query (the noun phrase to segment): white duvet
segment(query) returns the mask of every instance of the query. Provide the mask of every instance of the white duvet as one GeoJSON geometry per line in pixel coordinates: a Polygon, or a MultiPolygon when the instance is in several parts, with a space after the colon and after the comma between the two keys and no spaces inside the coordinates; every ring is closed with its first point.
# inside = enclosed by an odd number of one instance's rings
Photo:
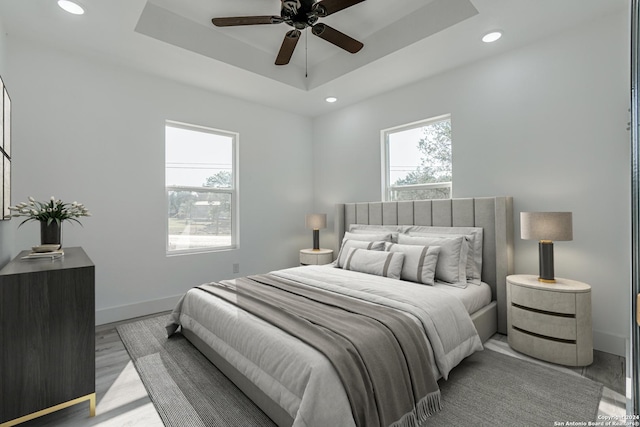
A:
{"type": "MultiPolygon", "coordinates": [[[[173,320],[196,334],[262,390],[268,396],[290,414],[296,427],[354,426],[349,402],[337,374],[328,360],[315,349],[273,326],[203,291],[192,289],[183,296],[173,313],[173,320]]],[[[435,377],[447,378],[450,371],[464,358],[483,347],[471,319],[464,306],[458,299],[433,287],[324,266],[306,266],[277,271],[270,273],[284,278],[301,282],[308,286],[323,288],[408,312],[420,327],[429,343],[435,377]]]]}

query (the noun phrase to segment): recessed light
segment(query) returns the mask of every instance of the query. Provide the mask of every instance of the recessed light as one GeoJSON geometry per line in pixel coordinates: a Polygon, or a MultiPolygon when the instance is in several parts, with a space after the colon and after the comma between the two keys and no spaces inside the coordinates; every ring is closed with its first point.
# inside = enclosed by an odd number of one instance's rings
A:
{"type": "Polygon", "coordinates": [[[496,41],[502,37],[502,32],[500,31],[493,31],[486,34],[482,37],[482,41],[486,43],[491,43],[496,41]]]}
{"type": "Polygon", "coordinates": [[[337,99],[336,97],[327,97],[325,100],[326,102],[330,103],[334,103],[338,100],[337,99]]]}
{"type": "Polygon", "coordinates": [[[58,4],[61,8],[69,13],[76,15],[81,15],[85,13],[85,11],[83,7],[79,4],[75,2],[68,0],[58,0],[58,4]]]}

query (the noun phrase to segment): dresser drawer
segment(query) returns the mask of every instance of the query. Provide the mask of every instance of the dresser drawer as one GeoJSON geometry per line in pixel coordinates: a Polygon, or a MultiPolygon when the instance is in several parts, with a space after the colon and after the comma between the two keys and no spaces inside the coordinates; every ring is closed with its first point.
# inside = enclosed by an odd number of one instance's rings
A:
{"type": "Polygon", "coordinates": [[[569,366],[578,366],[578,352],[576,344],[565,343],[546,339],[527,334],[512,328],[508,332],[508,341],[510,346],[514,349],[521,352],[542,360],[569,366]]]}
{"type": "Polygon", "coordinates": [[[548,291],[524,287],[511,284],[511,302],[521,306],[554,313],[571,314],[576,314],[576,309],[575,294],[573,293],[548,291]]]}
{"type": "Polygon", "coordinates": [[[520,329],[537,334],[549,337],[567,340],[571,340],[575,341],[577,338],[577,332],[576,319],[573,317],[565,317],[536,312],[513,306],[511,308],[511,325],[520,329]]]}

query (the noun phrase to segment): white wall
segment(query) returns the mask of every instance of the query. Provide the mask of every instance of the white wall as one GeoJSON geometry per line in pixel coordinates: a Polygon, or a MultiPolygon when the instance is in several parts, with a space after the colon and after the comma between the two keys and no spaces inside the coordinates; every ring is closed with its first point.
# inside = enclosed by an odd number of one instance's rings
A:
{"type": "MultiPolygon", "coordinates": [[[[53,50],[22,40],[12,40],[8,47],[9,67],[14,116],[13,200],[16,204],[31,195],[39,199],[47,199],[52,195],[65,201],[81,201],[88,207],[94,216],[82,219],[83,227],[69,223],[63,224],[63,246],[83,246],[96,265],[97,324],[172,308],[177,296],[191,287],[205,282],[233,277],[232,263],[239,263],[242,276],[297,265],[298,251],[311,240],[304,226],[304,216],[313,207],[312,192],[311,126],[310,119],[241,101],[111,65],[53,50]],[[166,119],[239,132],[240,187],[240,249],[224,252],[166,257],[165,252],[164,126],[166,119]]],[[[39,243],[38,224],[28,223],[15,231],[15,252],[39,243]]],[[[11,220],[14,228],[20,221],[11,220]]]]}
{"type": "MultiPolygon", "coordinates": [[[[555,243],[556,276],[576,279],[592,284],[594,342],[597,349],[624,355],[629,320],[630,254],[630,135],[626,128],[629,116],[629,43],[627,14],[621,12],[497,57],[462,68],[374,98],[314,120],[314,150],[316,209],[333,213],[333,203],[381,200],[381,165],[380,130],[451,112],[452,118],[454,197],[513,195],[516,220],[515,272],[536,274],[538,266],[537,243],[519,240],[519,211],[572,211],[574,215],[574,241],[555,243]]],[[[332,233],[322,234],[324,246],[331,245],[332,233]]]]}
{"type": "MultiPolygon", "coordinates": [[[[6,264],[10,260],[14,250],[14,229],[9,221],[0,221],[0,268],[6,264]]],[[[13,93],[11,82],[8,77],[7,72],[8,67],[7,60],[7,38],[2,20],[0,18],[0,75],[7,87],[11,97],[13,93]]]]}

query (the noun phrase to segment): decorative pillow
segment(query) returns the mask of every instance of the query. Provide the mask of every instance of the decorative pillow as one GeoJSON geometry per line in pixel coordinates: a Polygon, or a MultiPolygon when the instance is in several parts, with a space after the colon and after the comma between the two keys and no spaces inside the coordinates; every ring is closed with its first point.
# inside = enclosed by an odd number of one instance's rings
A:
{"type": "Polygon", "coordinates": [[[404,261],[401,273],[401,279],[433,286],[438,256],[440,250],[439,246],[404,245],[391,243],[385,243],[385,250],[389,252],[396,252],[404,254],[404,261]]]}
{"type": "Polygon", "coordinates": [[[396,279],[400,279],[404,258],[404,254],[393,252],[386,252],[366,250],[367,249],[350,248],[345,261],[344,269],[396,279]]]}
{"type": "Polygon", "coordinates": [[[467,283],[481,284],[482,264],[483,238],[483,229],[479,227],[447,227],[425,226],[410,226],[405,231],[411,236],[426,236],[453,237],[464,236],[468,244],[468,256],[466,268],[467,283]]]}
{"type": "Polygon", "coordinates": [[[448,238],[423,236],[419,237],[400,234],[398,238],[400,244],[431,246],[440,246],[440,250],[437,263],[435,276],[436,280],[442,281],[460,287],[466,287],[466,274],[467,254],[468,248],[464,237],[454,237],[448,238]]]}
{"type": "Polygon", "coordinates": [[[373,242],[358,240],[348,240],[344,239],[337,258],[335,262],[335,266],[342,268],[348,253],[351,248],[364,249],[376,251],[384,251],[385,247],[385,241],[371,241],[373,242]]]}

